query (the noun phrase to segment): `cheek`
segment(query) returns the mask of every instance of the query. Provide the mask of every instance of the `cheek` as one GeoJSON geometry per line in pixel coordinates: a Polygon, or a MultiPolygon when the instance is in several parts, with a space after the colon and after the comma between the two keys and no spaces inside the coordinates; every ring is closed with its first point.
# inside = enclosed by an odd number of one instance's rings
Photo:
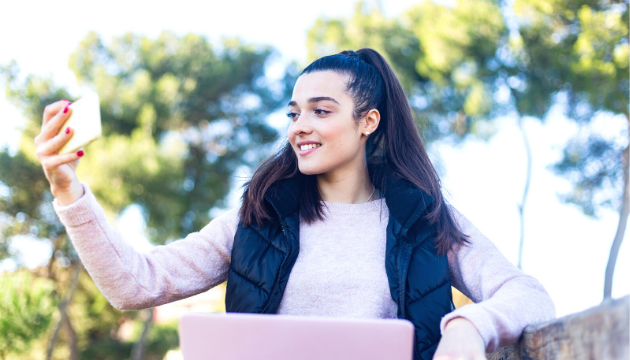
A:
{"type": "Polygon", "coordinates": [[[346,158],[353,155],[355,151],[354,150],[353,145],[346,142],[336,142],[332,148],[331,150],[337,155],[335,156],[342,158],[346,158]]]}
{"type": "Polygon", "coordinates": [[[290,125],[287,130],[287,137],[290,143],[294,144],[295,142],[295,136],[292,130],[292,126],[290,125]]]}
{"type": "Polygon", "coordinates": [[[328,151],[332,152],[338,156],[344,157],[346,155],[353,154],[358,146],[357,142],[353,135],[352,131],[347,128],[337,127],[339,128],[330,128],[326,130],[326,132],[321,134],[323,141],[328,145],[328,151]]]}

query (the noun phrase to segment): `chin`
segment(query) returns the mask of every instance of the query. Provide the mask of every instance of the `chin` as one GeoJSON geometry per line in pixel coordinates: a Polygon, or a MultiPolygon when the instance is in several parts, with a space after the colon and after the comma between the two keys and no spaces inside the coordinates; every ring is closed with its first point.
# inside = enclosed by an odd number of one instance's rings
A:
{"type": "Polygon", "coordinates": [[[317,175],[322,173],[326,171],[318,167],[309,166],[305,166],[299,163],[298,164],[298,168],[300,172],[301,173],[305,175],[317,175]]]}
{"type": "Polygon", "coordinates": [[[304,169],[300,167],[299,169],[300,173],[304,174],[305,175],[316,175],[321,173],[322,172],[314,171],[311,169],[304,169]]]}

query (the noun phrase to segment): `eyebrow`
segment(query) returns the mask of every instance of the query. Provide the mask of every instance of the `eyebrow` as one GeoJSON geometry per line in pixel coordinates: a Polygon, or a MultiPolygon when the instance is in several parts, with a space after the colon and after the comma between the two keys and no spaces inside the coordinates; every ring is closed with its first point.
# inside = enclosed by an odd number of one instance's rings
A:
{"type": "MultiPolygon", "coordinates": [[[[341,104],[333,98],[331,97],[314,97],[308,99],[308,103],[316,103],[322,101],[331,101],[339,105],[341,104]]],[[[297,102],[293,100],[289,102],[287,106],[297,106],[297,102]]]]}

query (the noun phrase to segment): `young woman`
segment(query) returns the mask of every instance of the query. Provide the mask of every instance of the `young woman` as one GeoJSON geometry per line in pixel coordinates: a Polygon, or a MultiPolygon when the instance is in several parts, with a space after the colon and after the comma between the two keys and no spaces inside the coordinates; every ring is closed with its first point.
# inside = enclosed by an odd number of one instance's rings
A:
{"type": "Polygon", "coordinates": [[[415,324],[415,357],[419,359],[444,358],[485,359],[484,353],[515,342],[526,325],[555,318],[554,304],[539,282],[516,268],[462,215],[444,201],[438,176],[424,149],[402,87],[386,61],[375,50],[363,49],[324,57],[310,64],[297,80],[287,114],[291,118],[285,146],[260,166],[244,189],[241,208],[228,211],[197,232],[166,246],[159,246],[144,254],[135,252],[108,223],[88,185],[78,180],[75,172],[81,153],[57,156],[56,152],[72,135],[72,128],[57,136],[53,136],[70,114],[66,100],[46,106],[41,134],[36,138],[37,152],[56,199],[52,203],[90,275],[113,306],[120,309],[138,309],[160,305],[201,293],[227,280],[226,310],[240,312],[364,318],[405,318],[415,324]],[[476,303],[455,310],[451,300],[451,284],[476,303]]]}

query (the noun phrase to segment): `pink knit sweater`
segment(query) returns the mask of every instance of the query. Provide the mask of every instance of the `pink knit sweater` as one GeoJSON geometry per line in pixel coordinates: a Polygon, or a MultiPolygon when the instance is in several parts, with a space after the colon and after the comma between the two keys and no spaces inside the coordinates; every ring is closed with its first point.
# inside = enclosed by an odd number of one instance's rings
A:
{"type": "MultiPolygon", "coordinates": [[[[202,229],[166,246],[157,246],[147,253],[137,253],[107,221],[104,213],[87,184],[82,183],[86,194],[70,206],[60,206],[55,198],[53,205],[87,270],[105,297],[118,309],[128,310],[152,307],[198,294],[226,281],[233,242],[239,219],[238,209],[233,209],[216,218],[202,229]]],[[[364,318],[396,318],[397,308],[390,295],[385,267],[385,236],[389,213],[384,198],[361,204],[351,204],[326,202],[325,220],[310,225],[300,222],[300,251],[278,310],[278,314],[364,318]]],[[[440,325],[442,333],[447,322],[456,317],[466,318],[476,326],[486,345],[487,353],[516,342],[525,326],[556,318],[554,304],[542,285],[534,278],[523,273],[503,257],[494,244],[476,229],[463,215],[453,209],[461,229],[471,237],[471,245],[456,247],[447,254],[452,285],[476,303],[459,308],[443,317],[440,325]]]]}

